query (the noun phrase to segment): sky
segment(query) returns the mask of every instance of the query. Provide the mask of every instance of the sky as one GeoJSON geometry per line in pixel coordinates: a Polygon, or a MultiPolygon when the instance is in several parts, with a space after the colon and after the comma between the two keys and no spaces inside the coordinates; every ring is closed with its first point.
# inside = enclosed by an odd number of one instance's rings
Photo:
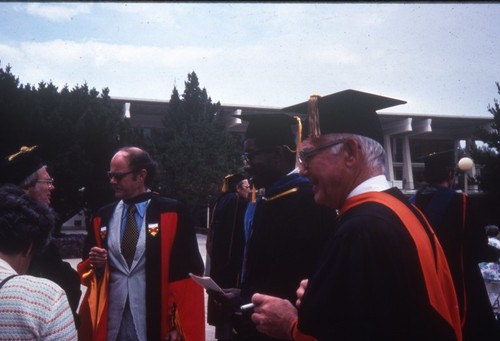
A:
{"type": "Polygon", "coordinates": [[[66,85],[70,88],[85,84],[99,91],[109,87],[111,97],[168,101],[175,86],[182,95],[188,74],[194,71],[198,77],[201,88],[205,88],[212,101],[227,105],[242,105],[280,108],[306,101],[313,92],[323,96],[347,89],[353,89],[404,100],[407,104],[383,110],[387,112],[434,115],[479,116],[492,117],[487,108],[500,98],[496,84],[500,79],[500,3],[296,3],[162,2],[1,2],[0,7],[0,68],[9,66],[21,84],[51,82],[60,89],[66,85]]]}

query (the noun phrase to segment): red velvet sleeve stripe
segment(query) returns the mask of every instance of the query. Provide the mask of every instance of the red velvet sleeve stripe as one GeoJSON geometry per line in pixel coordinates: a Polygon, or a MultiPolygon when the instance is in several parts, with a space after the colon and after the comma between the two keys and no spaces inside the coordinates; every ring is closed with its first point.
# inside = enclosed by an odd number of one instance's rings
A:
{"type": "Polygon", "coordinates": [[[162,326],[161,335],[166,336],[168,332],[172,327],[172,320],[178,332],[182,335],[184,340],[189,341],[205,341],[205,330],[204,297],[203,288],[198,285],[190,278],[173,282],[169,282],[169,266],[171,250],[176,236],[178,220],[178,214],[174,212],[161,213],[161,234],[162,260],[161,264],[162,292],[162,306],[161,310],[162,318],[162,326]]]}
{"type": "Polygon", "coordinates": [[[161,235],[161,314],[161,335],[163,339],[166,339],[167,333],[172,329],[171,318],[171,314],[173,310],[173,306],[169,301],[169,294],[171,289],[169,287],[169,270],[170,256],[177,228],[178,215],[174,212],[169,212],[167,213],[162,213],[160,217],[161,235]]]}
{"type": "MultiPolygon", "coordinates": [[[[463,308],[461,318],[461,324],[462,328],[464,327],[466,320],[468,306],[467,308],[467,295],[465,281],[465,276],[463,275],[461,276],[462,284],[462,292],[463,308]]],[[[467,198],[465,193],[462,193],[462,235],[465,236],[466,218],[467,202],[466,198],[467,198]]],[[[460,243],[460,259],[461,273],[464,274],[464,245],[460,243]]]]}
{"type": "Polygon", "coordinates": [[[176,305],[176,318],[175,322],[177,330],[183,335],[183,340],[190,341],[205,341],[205,318],[204,295],[203,288],[194,282],[190,277],[186,279],[170,283],[170,290],[176,305]]]}

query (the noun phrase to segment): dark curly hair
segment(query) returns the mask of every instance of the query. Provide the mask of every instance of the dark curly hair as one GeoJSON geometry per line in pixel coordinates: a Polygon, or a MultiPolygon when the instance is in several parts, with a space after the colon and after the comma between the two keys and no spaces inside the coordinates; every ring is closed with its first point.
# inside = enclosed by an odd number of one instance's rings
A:
{"type": "Polygon", "coordinates": [[[45,205],[38,203],[31,198],[20,188],[14,185],[4,185],[0,187],[0,252],[7,254],[26,253],[31,245],[33,254],[37,254],[48,244],[52,230],[54,226],[55,216],[52,209],[45,205]]]}

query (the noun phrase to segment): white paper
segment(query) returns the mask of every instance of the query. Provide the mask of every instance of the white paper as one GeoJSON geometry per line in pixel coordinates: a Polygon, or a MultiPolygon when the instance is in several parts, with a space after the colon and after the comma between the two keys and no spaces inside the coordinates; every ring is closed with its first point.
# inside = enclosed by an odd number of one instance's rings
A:
{"type": "Polygon", "coordinates": [[[190,276],[193,280],[204,288],[210,290],[221,293],[225,293],[224,292],[217,284],[212,278],[204,276],[198,276],[191,273],[189,273],[190,276]]]}

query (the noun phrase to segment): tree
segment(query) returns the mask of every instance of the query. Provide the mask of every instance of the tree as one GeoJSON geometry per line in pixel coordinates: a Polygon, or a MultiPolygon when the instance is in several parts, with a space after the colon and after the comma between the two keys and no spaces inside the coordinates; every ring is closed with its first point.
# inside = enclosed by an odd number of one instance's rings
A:
{"type": "MultiPolygon", "coordinates": [[[[46,161],[55,180],[56,190],[52,198],[52,204],[63,220],[85,206],[91,213],[99,207],[114,199],[106,173],[109,167],[109,161],[116,150],[125,145],[135,145],[145,147],[160,164],[157,188],[161,193],[182,200],[196,213],[210,205],[219,193],[219,187],[223,176],[239,167],[240,140],[226,131],[222,118],[220,102],[213,104],[205,89],[201,89],[195,71],[188,75],[184,92],[181,97],[174,86],[164,121],[164,127],[154,132],[152,138],[146,138],[124,118],[120,108],[111,101],[108,88],[103,89],[101,93],[85,84],[76,86],[71,89],[65,86],[60,90],[50,82],[41,82],[36,86],[21,84],[9,65],[4,69],[0,67],[0,151],[2,157],[14,153],[23,145],[39,145],[42,158],[46,161]]],[[[201,213],[196,216],[195,223],[205,225],[201,213]]]]}
{"type": "MultiPolygon", "coordinates": [[[[498,100],[494,99],[494,105],[488,105],[488,110],[493,116],[493,121],[491,126],[491,130],[480,129],[476,134],[475,138],[484,142],[485,146],[471,151],[472,156],[474,159],[476,164],[482,165],[481,172],[477,179],[478,182],[481,189],[490,193],[496,197],[500,197],[500,153],[500,134],[499,130],[500,126],[500,106],[498,100]]],[[[498,94],[500,94],[500,83],[496,82],[498,94]]]]}
{"type": "Polygon", "coordinates": [[[234,171],[240,166],[239,155],[241,151],[238,138],[227,132],[223,123],[220,102],[213,104],[205,88],[200,88],[197,75],[193,72],[187,78],[181,100],[177,89],[174,87],[164,119],[164,129],[156,133],[151,141],[149,148],[159,162],[162,171],[158,178],[158,186],[160,191],[169,196],[179,199],[187,204],[195,216],[195,223],[204,226],[203,213],[207,206],[212,204],[220,191],[220,185],[224,176],[229,172],[234,171]]]}
{"type": "Polygon", "coordinates": [[[122,118],[121,110],[112,103],[109,96],[109,89],[104,88],[101,95],[95,88],[90,89],[86,83],[70,90],[67,86],[60,90],[51,83],[40,82],[37,87],[19,84],[19,80],[11,73],[11,69],[8,65],[5,69],[0,68],[0,137],[1,155],[5,156],[14,153],[23,145],[38,145],[42,158],[48,165],[55,180],[56,190],[52,198],[52,205],[63,221],[72,214],[80,210],[84,205],[92,211],[103,204],[109,202],[113,197],[106,174],[112,154],[121,145],[135,142],[138,135],[128,122],[122,118]]]}

